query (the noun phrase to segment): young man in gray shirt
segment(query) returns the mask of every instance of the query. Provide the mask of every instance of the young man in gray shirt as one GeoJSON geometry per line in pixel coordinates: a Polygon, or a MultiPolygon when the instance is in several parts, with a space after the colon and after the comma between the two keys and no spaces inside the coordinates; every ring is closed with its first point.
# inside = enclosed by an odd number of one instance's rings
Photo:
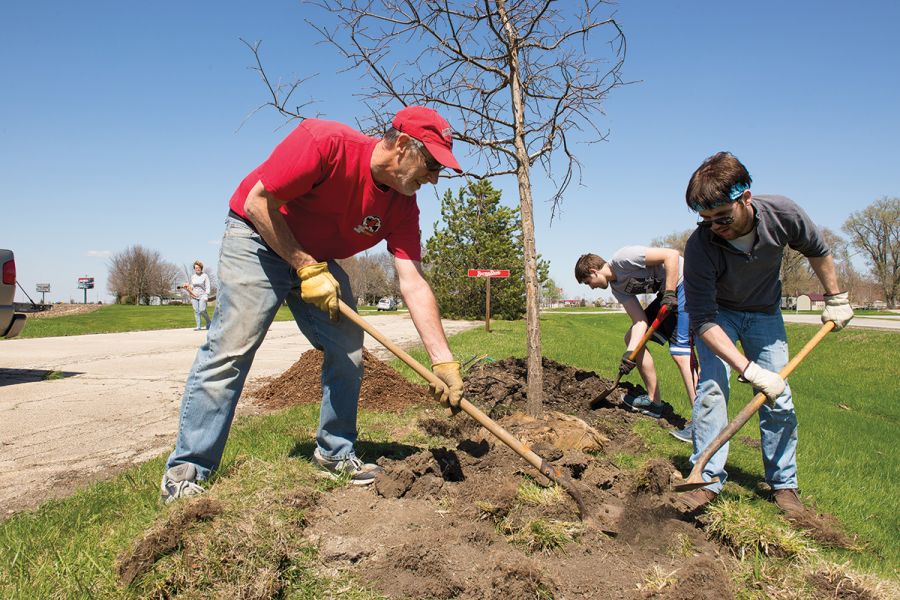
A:
{"type": "MultiPolygon", "coordinates": [[[[625,336],[626,349],[621,360],[619,369],[623,376],[637,366],[648,394],[625,397],[624,401],[632,410],[656,418],[661,418],[664,406],[660,394],[654,362],[649,352],[641,349],[632,362],[629,358],[664,304],[669,314],[651,339],[660,344],[669,343],[670,353],[681,373],[690,404],[694,401],[696,383],[691,365],[692,352],[689,334],[689,318],[684,306],[683,259],[676,249],[639,246],[625,246],[614,253],[609,262],[594,254],[584,254],[578,259],[575,269],[576,280],[592,288],[611,289],[614,296],[622,305],[632,321],[632,326],[625,336]],[[659,295],[646,309],[641,306],[637,295],[653,293],[659,295]]],[[[691,442],[691,429],[689,425],[685,429],[670,432],[679,440],[691,442]]]]}
{"type": "MultiPolygon", "coordinates": [[[[686,302],[700,365],[700,376],[693,411],[694,445],[692,464],[728,422],[729,374],[731,367],[741,373],[740,381],[751,384],[756,392],[764,392],[770,402],[759,410],[761,445],[766,481],[774,491],[774,500],[789,518],[801,516],[805,509],[798,496],[796,466],[797,424],[790,387],[777,373],[789,362],[784,324],[780,310],[781,293],[780,270],[784,247],[789,246],[805,255],[824,288],[826,304],[821,320],[835,322],[835,332],[845,326],[853,316],[847,293],[840,291],[830,250],[813,222],[799,206],[783,196],[753,196],[750,189],[752,179],[744,165],[730,153],[720,152],[706,159],[691,177],[686,193],[686,204],[702,218],[685,248],[685,282],[686,302]],[[740,339],[745,355],[735,347],[740,339]]],[[[699,511],[719,493],[727,478],[725,467],[729,444],[725,444],[709,461],[702,474],[707,481],[717,476],[720,481],[680,496],[680,503],[689,511],[699,511]]]]}

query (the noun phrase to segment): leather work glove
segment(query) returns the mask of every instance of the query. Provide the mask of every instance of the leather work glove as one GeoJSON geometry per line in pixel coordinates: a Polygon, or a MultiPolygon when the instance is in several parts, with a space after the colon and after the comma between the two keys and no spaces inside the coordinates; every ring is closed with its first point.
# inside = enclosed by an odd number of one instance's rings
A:
{"type": "Polygon", "coordinates": [[[460,401],[462,397],[463,387],[463,381],[461,376],[460,363],[456,361],[450,361],[432,364],[432,372],[446,385],[438,389],[435,384],[431,384],[432,393],[434,398],[446,406],[451,409],[451,414],[456,414],[459,410],[460,401]]]}
{"type": "Polygon", "coordinates": [[[770,406],[774,405],[775,400],[784,390],[786,386],[785,380],[778,374],[772,371],[762,368],[754,362],[751,361],[744,371],[739,380],[750,384],[755,388],[765,394],[770,406]]]}
{"type": "Polygon", "coordinates": [[[678,305],[677,292],[674,290],[665,290],[661,300],[661,306],[667,306],[667,314],[675,314],[678,310],[678,305]]]}
{"type": "Polygon", "coordinates": [[[337,282],[330,273],[326,262],[320,262],[300,268],[297,272],[301,280],[301,297],[304,301],[314,305],[321,310],[327,313],[332,321],[337,321],[339,317],[339,310],[338,301],[340,297],[340,288],[337,282]]]}
{"type": "Polygon", "coordinates": [[[632,351],[626,351],[622,356],[619,367],[619,373],[623,377],[629,373],[635,368],[636,364],[633,360],[630,360],[630,356],[632,351]]]}
{"type": "Polygon", "coordinates": [[[846,326],[852,318],[854,314],[849,302],[848,292],[841,292],[836,294],[824,296],[826,306],[822,313],[821,318],[823,324],[832,320],[835,324],[833,331],[838,331],[846,326]]]}

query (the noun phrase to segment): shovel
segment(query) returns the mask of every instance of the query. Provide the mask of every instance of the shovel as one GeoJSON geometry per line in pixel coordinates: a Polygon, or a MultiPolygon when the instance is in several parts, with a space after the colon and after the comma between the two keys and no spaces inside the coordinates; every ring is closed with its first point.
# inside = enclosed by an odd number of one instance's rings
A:
{"type": "MultiPolygon", "coordinates": [[[[583,499],[572,480],[558,469],[543,459],[466,399],[461,399],[460,408],[545,476],[564,488],[577,504],[581,520],[587,522],[592,520],[589,515],[583,499]]],[[[446,386],[441,380],[397,345],[391,341],[343,302],[339,300],[340,311],[342,315],[357,325],[415,371],[428,382],[440,388],[446,386]]]]}
{"type": "MultiPolygon", "coordinates": [[[[634,361],[635,357],[639,354],[656,330],[666,317],[668,312],[668,305],[662,305],[659,310],[656,317],[633,351],[628,355],[628,360],[634,361]]],[[[602,392],[590,402],[590,408],[594,409],[598,407],[618,385],[624,373],[620,369],[618,375],[610,388],[602,392]]]]}
{"type": "MultiPolygon", "coordinates": [[[[766,395],[760,391],[716,437],[699,456],[688,477],[673,484],[673,489],[679,492],[690,491],[720,480],[717,476],[708,481],[703,480],[702,475],[703,470],[712,456],[742,428],[750,418],[766,401],[766,395]]],[[[834,326],[834,322],[828,321],[821,328],[801,350],[778,374],[785,380],[806,356],[834,326]]]]}

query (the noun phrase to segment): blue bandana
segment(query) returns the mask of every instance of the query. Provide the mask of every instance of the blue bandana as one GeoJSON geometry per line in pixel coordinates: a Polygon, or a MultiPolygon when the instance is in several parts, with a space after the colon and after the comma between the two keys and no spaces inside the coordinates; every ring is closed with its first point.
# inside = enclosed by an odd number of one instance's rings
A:
{"type": "Polygon", "coordinates": [[[691,205],[692,210],[696,212],[703,210],[711,210],[727,204],[735,202],[743,193],[745,191],[750,188],[750,184],[739,183],[732,186],[728,194],[728,198],[720,201],[710,206],[702,206],[696,203],[691,205]]]}

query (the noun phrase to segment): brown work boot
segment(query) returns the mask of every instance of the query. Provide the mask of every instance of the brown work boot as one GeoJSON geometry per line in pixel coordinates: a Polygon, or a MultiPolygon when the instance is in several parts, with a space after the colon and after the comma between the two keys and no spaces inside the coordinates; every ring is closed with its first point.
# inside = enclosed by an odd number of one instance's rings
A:
{"type": "Polygon", "coordinates": [[[806,515],[807,509],[799,498],[797,489],[793,488],[779,489],[774,491],[774,500],[777,505],[785,514],[788,519],[801,519],[806,515]]]}
{"type": "Polygon", "coordinates": [[[707,505],[717,497],[716,493],[706,488],[698,488],[678,495],[675,501],[675,506],[681,511],[686,514],[692,514],[701,512],[707,505]]]}

